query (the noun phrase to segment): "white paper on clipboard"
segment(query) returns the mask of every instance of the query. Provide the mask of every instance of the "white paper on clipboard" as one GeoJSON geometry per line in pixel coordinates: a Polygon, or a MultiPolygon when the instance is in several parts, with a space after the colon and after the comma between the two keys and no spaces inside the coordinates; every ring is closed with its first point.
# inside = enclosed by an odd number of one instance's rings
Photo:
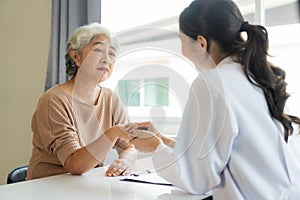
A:
{"type": "Polygon", "coordinates": [[[139,183],[154,184],[159,185],[172,186],[172,184],[156,174],[155,172],[151,172],[151,173],[142,174],[138,175],[129,175],[125,177],[120,179],[120,181],[136,182],[139,183]]]}

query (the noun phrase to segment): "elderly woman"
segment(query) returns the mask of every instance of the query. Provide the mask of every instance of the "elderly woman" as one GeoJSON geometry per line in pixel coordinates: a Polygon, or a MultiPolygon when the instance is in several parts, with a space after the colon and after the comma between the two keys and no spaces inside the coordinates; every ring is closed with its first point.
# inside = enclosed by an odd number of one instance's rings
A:
{"type": "Polygon", "coordinates": [[[112,90],[100,86],[100,83],[109,78],[113,70],[116,54],[119,48],[119,44],[117,38],[105,28],[97,23],[93,23],[77,28],[68,40],[65,57],[66,61],[66,72],[70,79],[64,83],[52,87],[41,96],[34,114],[32,118],[33,146],[32,153],[27,174],[27,180],[66,173],[80,175],[97,166],[102,166],[105,158],[107,154],[112,147],[116,148],[119,154],[119,158],[112,163],[106,172],[107,176],[127,175],[136,159],[136,151],[133,146],[129,145],[127,134],[123,132],[118,124],[123,124],[127,122],[127,117],[118,97],[112,90]]]}

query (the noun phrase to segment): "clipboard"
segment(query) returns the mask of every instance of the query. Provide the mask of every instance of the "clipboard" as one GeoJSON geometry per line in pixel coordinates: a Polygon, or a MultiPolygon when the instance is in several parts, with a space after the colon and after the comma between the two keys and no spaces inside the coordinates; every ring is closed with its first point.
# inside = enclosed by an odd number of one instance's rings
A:
{"type": "Polygon", "coordinates": [[[118,179],[121,181],[133,182],[138,183],[151,184],[158,185],[169,186],[173,186],[172,184],[161,177],[159,176],[154,172],[147,171],[147,172],[145,175],[144,173],[136,175],[132,174],[125,177],[126,178],[118,179]]]}

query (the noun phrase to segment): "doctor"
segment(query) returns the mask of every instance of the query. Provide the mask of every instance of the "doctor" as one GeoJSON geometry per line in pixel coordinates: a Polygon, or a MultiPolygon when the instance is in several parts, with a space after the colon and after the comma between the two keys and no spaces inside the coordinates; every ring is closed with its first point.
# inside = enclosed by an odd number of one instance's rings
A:
{"type": "Polygon", "coordinates": [[[293,125],[299,125],[299,118],[285,114],[284,109],[286,101],[289,96],[286,92],[285,74],[283,70],[273,66],[267,61],[268,39],[267,31],[263,26],[250,24],[245,21],[235,3],[230,0],[196,0],[181,12],[179,20],[180,29],[179,34],[182,44],[182,54],[193,62],[199,71],[199,75],[191,86],[189,98],[182,118],[182,122],[176,142],[164,136],[149,122],[129,124],[125,128],[134,135],[131,141],[139,151],[154,152],[153,162],[158,174],[178,187],[192,194],[204,194],[212,190],[214,200],[261,199],[300,199],[300,167],[288,143],[294,135],[293,125]],[[148,132],[136,128],[141,126],[148,127],[148,132]],[[248,35],[245,39],[241,36],[242,31],[248,35]]]}

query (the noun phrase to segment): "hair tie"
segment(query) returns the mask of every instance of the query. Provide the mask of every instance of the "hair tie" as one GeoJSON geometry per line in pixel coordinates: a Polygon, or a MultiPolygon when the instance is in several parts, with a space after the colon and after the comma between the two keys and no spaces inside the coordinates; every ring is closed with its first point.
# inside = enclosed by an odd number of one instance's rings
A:
{"type": "Polygon", "coordinates": [[[240,29],[241,33],[243,31],[246,31],[248,29],[249,25],[248,21],[243,21],[245,22],[242,22],[240,29]]]}

